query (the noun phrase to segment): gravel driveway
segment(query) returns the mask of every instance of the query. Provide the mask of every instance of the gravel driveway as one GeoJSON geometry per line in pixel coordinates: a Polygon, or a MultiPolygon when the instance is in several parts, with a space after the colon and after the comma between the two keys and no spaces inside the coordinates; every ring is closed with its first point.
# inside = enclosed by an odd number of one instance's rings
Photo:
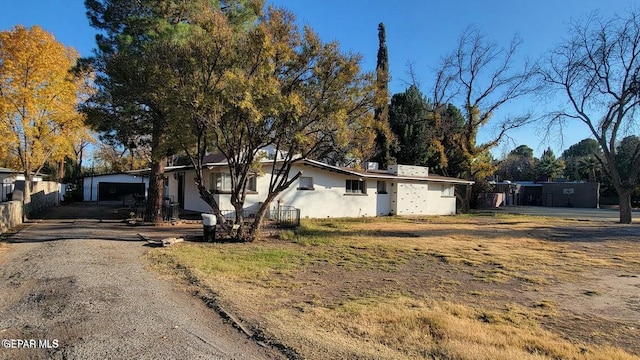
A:
{"type": "Polygon", "coordinates": [[[128,226],[116,220],[115,209],[106,207],[98,210],[86,205],[57,207],[47,218],[29,225],[11,238],[6,251],[0,253],[0,359],[274,359],[282,359],[282,355],[272,349],[262,347],[239,332],[190,293],[145,268],[146,264],[142,256],[148,249],[136,234],[142,231],[157,239],[199,231],[198,226],[184,227],[153,227],[142,229],[128,226]]]}

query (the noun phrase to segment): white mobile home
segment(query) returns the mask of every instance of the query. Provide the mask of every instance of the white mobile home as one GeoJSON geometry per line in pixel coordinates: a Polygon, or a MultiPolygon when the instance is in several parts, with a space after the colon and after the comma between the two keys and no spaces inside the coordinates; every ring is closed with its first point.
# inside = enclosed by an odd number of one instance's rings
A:
{"type": "MultiPolygon", "coordinates": [[[[359,170],[328,165],[318,161],[303,159],[297,161],[290,172],[290,176],[301,173],[300,177],[274,200],[269,208],[274,209],[283,207],[300,209],[301,216],[312,218],[377,216],[391,215],[454,215],[456,211],[455,185],[470,185],[474,182],[453,178],[430,175],[426,167],[399,165],[390,166],[388,170],[359,170]]],[[[211,212],[210,208],[200,197],[194,182],[194,170],[189,168],[169,169],[167,173],[168,184],[166,194],[182,201],[184,209],[203,212],[211,212]]],[[[204,173],[205,185],[214,192],[221,210],[233,210],[230,201],[230,181],[226,162],[209,163],[204,173]]],[[[250,179],[244,208],[249,211],[258,209],[259,204],[267,197],[271,162],[265,162],[263,175],[250,179]]]]}

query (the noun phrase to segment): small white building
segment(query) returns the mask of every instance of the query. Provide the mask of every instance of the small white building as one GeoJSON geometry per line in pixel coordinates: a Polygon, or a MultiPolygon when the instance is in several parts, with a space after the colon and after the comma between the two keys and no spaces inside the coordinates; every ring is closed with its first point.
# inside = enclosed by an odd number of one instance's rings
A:
{"type": "MultiPolygon", "coordinates": [[[[393,165],[387,170],[343,168],[312,160],[300,159],[293,166],[290,172],[290,178],[301,172],[301,176],[286,190],[277,197],[269,207],[273,210],[284,207],[300,209],[300,216],[310,218],[375,216],[396,215],[454,215],[456,211],[455,185],[473,185],[472,181],[434,175],[430,175],[426,167],[402,165],[393,165]]],[[[180,199],[184,209],[189,210],[210,213],[211,209],[201,198],[193,180],[196,175],[191,167],[166,168],[166,194],[176,199],[180,199]]],[[[223,162],[207,164],[204,174],[205,185],[214,192],[221,210],[232,210],[230,199],[231,184],[227,164],[223,162]]],[[[257,209],[268,193],[272,161],[264,161],[263,174],[249,180],[244,210],[252,211],[257,209]]]]}
{"type": "Polygon", "coordinates": [[[83,201],[123,201],[134,194],[146,196],[149,182],[148,176],[144,176],[139,174],[118,173],[120,174],[114,174],[87,176],[83,178],[83,201]]]}

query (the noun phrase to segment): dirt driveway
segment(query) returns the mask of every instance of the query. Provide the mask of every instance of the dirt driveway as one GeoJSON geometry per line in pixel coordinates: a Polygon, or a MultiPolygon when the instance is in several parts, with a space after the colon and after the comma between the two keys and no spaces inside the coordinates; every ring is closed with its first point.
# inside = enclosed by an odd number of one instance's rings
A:
{"type": "Polygon", "coordinates": [[[182,289],[145,268],[146,262],[141,257],[148,249],[136,234],[143,232],[156,239],[177,235],[183,236],[200,232],[199,225],[150,227],[145,228],[133,227],[119,221],[114,208],[82,205],[56,207],[46,218],[27,225],[23,230],[9,238],[9,244],[4,244],[0,251],[0,359],[157,359],[279,359],[284,357],[276,351],[259,345],[239,332],[186,289],[182,289]]]}

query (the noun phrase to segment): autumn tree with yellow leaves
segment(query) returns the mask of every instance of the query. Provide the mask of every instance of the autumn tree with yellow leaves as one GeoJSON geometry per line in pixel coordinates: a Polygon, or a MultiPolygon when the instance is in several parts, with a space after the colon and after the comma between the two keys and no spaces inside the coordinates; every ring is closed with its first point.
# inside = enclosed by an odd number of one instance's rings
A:
{"type": "Polygon", "coordinates": [[[165,58],[167,66],[176,70],[176,82],[172,83],[173,99],[170,128],[171,137],[180,142],[195,168],[195,181],[201,197],[212,209],[224,231],[228,227],[214,193],[206,185],[201,171],[207,166],[202,163],[204,155],[211,151],[221,153],[226,159],[230,176],[230,201],[235,210],[236,236],[245,240],[255,240],[271,201],[298,179],[301,173],[292,173],[292,166],[302,158],[335,159],[369,158],[373,152],[375,139],[373,114],[374,96],[372,74],[361,72],[359,55],[344,54],[335,42],[325,43],[308,27],[302,30],[296,25],[294,15],[284,9],[268,8],[264,13],[257,9],[258,19],[256,26],[244,32],[234,32],[227,19],[218,11],[201,11],[199,16],[193,18],[188,41],[168,45],[165,58]],[[269,189],[250,226],[245,226],[243,216],[249,178],[262,171],[262,151],[269,144],[282,156],[270,160],[269,189]]]}
{"type": "Polygon", "coordinates": [[[86,133],[83,118],[76,110],[79,98],[85,84],[71,70],[79,56],[73,48],[66,47],[55,39],[53,35],[37,26],[30,28],[16,26],[13,30],[0,32],[0,152],[18,159],[26,180],[24,199],[26,215],[30,199],[32,178],[41,171],[45,163],[62,161],[67,155],[73,155],[73,144],[81,140],[86,133]]]}

